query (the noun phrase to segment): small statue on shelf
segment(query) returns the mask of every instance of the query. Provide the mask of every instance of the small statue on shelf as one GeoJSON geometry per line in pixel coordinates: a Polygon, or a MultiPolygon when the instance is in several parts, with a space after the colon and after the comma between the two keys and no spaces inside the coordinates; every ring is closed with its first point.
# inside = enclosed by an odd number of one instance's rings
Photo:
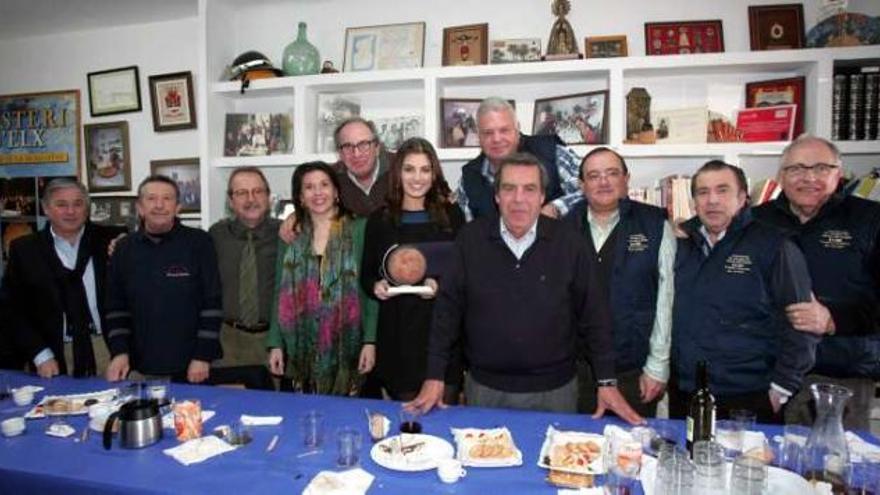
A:
{"type": "Polygon", "coordinates": [[[322,65],[322,67],[320,73],[322,74],[333,73],[337,73],[339,72],[334,66],[333,62],[329,60],[325,60],[322,65]]]}
{"type": "Polygon", "coordinates": [[[545,60],[556,60],[578,58],[582,58],[578,50],[578,44],[571,25],[565,18],[565,15],[569,13],[571,6],[569,0],[553,0],[552,7],[552,12],[557,18],[551,29],[545,60]]]}

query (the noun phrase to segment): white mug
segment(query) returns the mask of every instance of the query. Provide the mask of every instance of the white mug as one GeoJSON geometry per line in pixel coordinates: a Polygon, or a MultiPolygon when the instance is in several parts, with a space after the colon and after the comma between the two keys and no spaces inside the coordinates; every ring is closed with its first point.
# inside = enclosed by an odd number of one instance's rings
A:
{"type": "Polygon", "coordinates": [[[5,436],[9,437],[19,435],[25,431],[26,427],[25,419],[22,417],[15,417],[4,420],[0,424],[0,429],[5,436]]]}
{"type": "Polygon", "coordinates": [[[32,390],[28,388],[19,388],[13,390],[13,399],[14,403],[18,406],[25,406],[31,404],[34,399],[34,394],[32,390]]]}
{"type": "Polygon", "coordinates": [[[455,483],[462,477],[466,476],[467,472],[462,466],[461,461],[452,458],[448,459],[442,459],[437,462],[437,474],[439,479],[445,483],[455,483]]]}

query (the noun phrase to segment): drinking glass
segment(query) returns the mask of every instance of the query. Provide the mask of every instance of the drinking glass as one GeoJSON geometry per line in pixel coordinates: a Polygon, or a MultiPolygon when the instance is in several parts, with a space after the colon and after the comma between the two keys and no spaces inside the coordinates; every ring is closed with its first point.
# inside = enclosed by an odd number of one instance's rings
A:
{"type": "Polygon", "coordinates": [[[695,479],[695,468],[694,464],[687,456],[687,452],[679,447],[676,447],[671,450],[664,448],[663,459],[658,459],[657,472],[655,482],[655,495],[691,495],[693,491],[695,479]]]}
{"type": "Polygon", "coordinates": [[[801,475],[804,474],[804,466],[805,444],[810,432],[810,428],[805,426],[792,424],[790,425],[785,425],[782,444],[779,457],[779,466],[783,468],[801,475]]]}
{"type": "Polygon", "coordinates": [[[729,413],[730,419],[737,423],[742,431],[749,431],[754,430],[757,422],[757,416],[755,412],[747,409],[732,409],[729,413]]]}
{"type": "Polygon", "coordinates": [[[731,478],[731,492],[740,495],[761,495],[767,485],[768,477],[768,469],[766,463],[759,459],[750,456],[740,455],[734,461],[731,478]]]}
{"type": "Polygon", "coordinates": [[[316,449],[321,446],[323,435],[323,415],[319,412],[314,410],[310,410],[301,417],[301,428],[303,441],[303,445],[309,449],[316,449]]]}
{"type": "Polygon", "coordinates": [[[726,484],[725,473],[724,449],[718,442],[702,440],[695,443],[693,449],[693,460],[696,469],[695,484],[697,493],[723,492],[726,484]]]}
{"type": "Polygon", "coordinates": [[[361,447],[362,437],[360,432],[353,428],[349,427],[344,427],[337,430],[337,463],[338,467],[351,467],[359,464],[359,452],[361,447]]]}
{"type": "Polygon", "coordinates": [[[725,450],[725,459],[732,460],[742,453],[744,433],[741,423],[734,420],[718,420],[715,427],[716,435],[716,441],[722,445],[725,450]]]}

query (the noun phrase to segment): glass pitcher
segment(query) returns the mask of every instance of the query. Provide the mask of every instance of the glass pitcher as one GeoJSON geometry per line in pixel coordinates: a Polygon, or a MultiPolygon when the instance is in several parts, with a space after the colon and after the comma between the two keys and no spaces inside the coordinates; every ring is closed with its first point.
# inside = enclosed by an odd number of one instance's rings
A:
{"type": "Polygon", "coordinates": [[[810,386],[816,407],[816,419],[805,445],[806,458],[804,464],[805,477],[812,481],[823,481],[831,484],[833,494],[845,494],[847,475],[850,465],[848,449],[842,419],[845,403],[854,394],[847,388],[833,384],[817,383],[810,386]]]}

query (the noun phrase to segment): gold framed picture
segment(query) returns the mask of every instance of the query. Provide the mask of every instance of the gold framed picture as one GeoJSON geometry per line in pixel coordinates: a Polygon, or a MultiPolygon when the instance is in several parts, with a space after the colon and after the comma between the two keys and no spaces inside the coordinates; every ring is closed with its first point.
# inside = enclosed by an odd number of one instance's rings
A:
{"type": "Polygon", "coordinates": [[[624,35],[613,35],[609,36],[598,36],[585,38],[585,58],[600,58],[623,57],[628,55],[627,37],[624,35]]]}
{"type": "Polygon", "coordinates": [[[447,66],[488,64],[488,23],[467,25],[444,28],[443,35],[443,50],[442,65],[447,66]]]}

